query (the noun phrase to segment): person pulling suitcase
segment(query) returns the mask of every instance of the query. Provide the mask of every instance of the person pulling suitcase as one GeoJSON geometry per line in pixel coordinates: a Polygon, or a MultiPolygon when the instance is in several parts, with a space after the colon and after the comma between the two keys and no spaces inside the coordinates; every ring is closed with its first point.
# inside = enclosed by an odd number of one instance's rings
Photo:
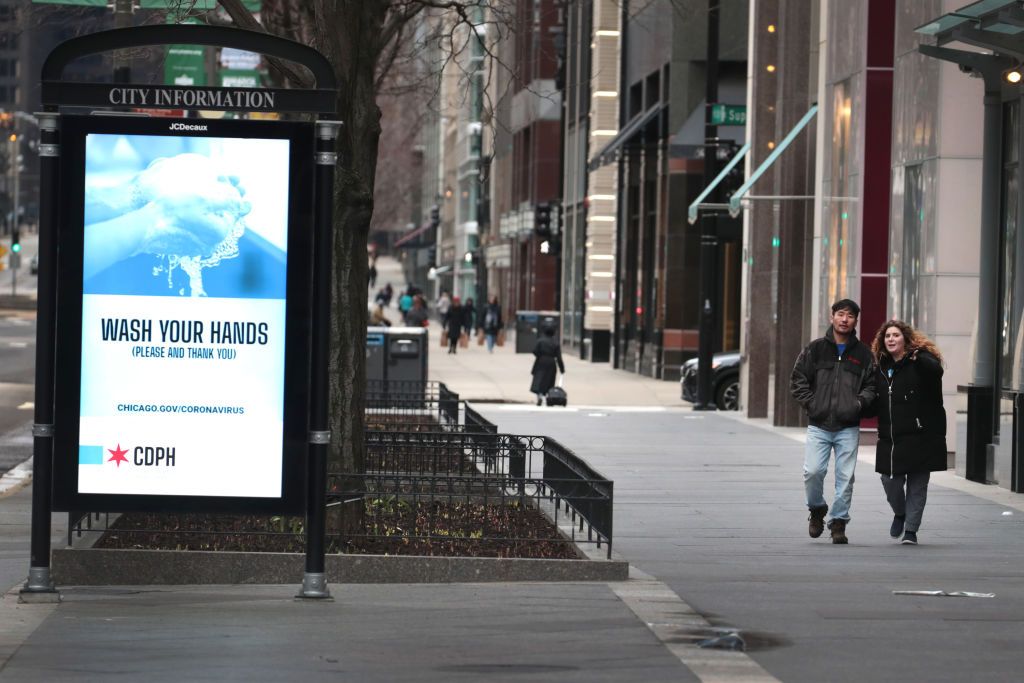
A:
{"type": "Polygon", "coordinates": [[[543,326],[542,335],[533,349],[535,360],[531,371],[533,378],[530,391],[536,395],[536,405],[541,406],[544,399],[555,386],[557,372],[566,373],[559,343],[554,339],[555,331],[552,326],[543,326]]]}

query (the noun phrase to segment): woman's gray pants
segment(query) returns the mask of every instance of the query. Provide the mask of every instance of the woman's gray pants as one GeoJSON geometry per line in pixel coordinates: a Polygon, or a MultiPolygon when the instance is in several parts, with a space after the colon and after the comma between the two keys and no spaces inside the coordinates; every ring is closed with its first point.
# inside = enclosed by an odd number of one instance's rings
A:
{"type": "Polygon", "coordinates": [[[881,475],[881,480],[888,501],[895,515],[905,517],[905,530],[916,533],[920,527],[921,521],[927,498],[927,489],[930,478],[930,472],[915,472],[913,473],[896,475],[892,477],[888,475],[881,475]]]}

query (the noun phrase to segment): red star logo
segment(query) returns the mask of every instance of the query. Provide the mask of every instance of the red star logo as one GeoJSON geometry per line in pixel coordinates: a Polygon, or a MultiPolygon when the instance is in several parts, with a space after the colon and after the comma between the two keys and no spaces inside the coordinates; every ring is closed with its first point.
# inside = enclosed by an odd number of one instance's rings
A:
{"type": "Polygon", "coordinates": [[[127,463],[128,459],[124,455],[129,451],[126,449],[121,449],[119,442],[116,449],[107,449],[113,456],[107,460],[115,462],[119,468],[121,462],[127,463]]]}

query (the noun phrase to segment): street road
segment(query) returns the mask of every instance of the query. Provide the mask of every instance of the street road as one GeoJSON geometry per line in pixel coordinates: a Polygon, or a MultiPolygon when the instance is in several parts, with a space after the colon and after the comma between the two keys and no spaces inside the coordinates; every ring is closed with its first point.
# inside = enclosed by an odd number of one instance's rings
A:
{"type": "Polygon", "coordinates": [[[0,311],[0,476],[31,456],[31,441],[30,426],[33,415],[34,380],[35,328],[34,311],[0,311]]]}
{"type": "Polygon", "coordinates": [[[13,295],[34,297],[37,289],[37,276],[31,273],[30,264],[38,249],[38,234],[23,232],[21,238],[22,248],[20,266],[16,271],[9,268],[10,258],[10,235],[0,236],[0,244],[6,252],[0,259],[3,268],[0,272],[0,297],[7,297],[13,295]]]}

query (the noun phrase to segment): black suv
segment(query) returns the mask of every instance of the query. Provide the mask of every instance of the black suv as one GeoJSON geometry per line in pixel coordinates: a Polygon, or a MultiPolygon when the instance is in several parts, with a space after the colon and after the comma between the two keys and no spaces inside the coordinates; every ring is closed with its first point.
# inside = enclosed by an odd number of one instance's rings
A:
{"type": "MultiPolygon", "coordinates": [[[[719,410],[739,410],[739,381],[740,355],[739,351],[727,351],[714,354],[712,361],[712,395],[719,410]]],[[[683,364],[680,382],[682,399],[691,402],[695,402],[697,397],[697,386],[698,358],[692,358],[683,364]]]]}

